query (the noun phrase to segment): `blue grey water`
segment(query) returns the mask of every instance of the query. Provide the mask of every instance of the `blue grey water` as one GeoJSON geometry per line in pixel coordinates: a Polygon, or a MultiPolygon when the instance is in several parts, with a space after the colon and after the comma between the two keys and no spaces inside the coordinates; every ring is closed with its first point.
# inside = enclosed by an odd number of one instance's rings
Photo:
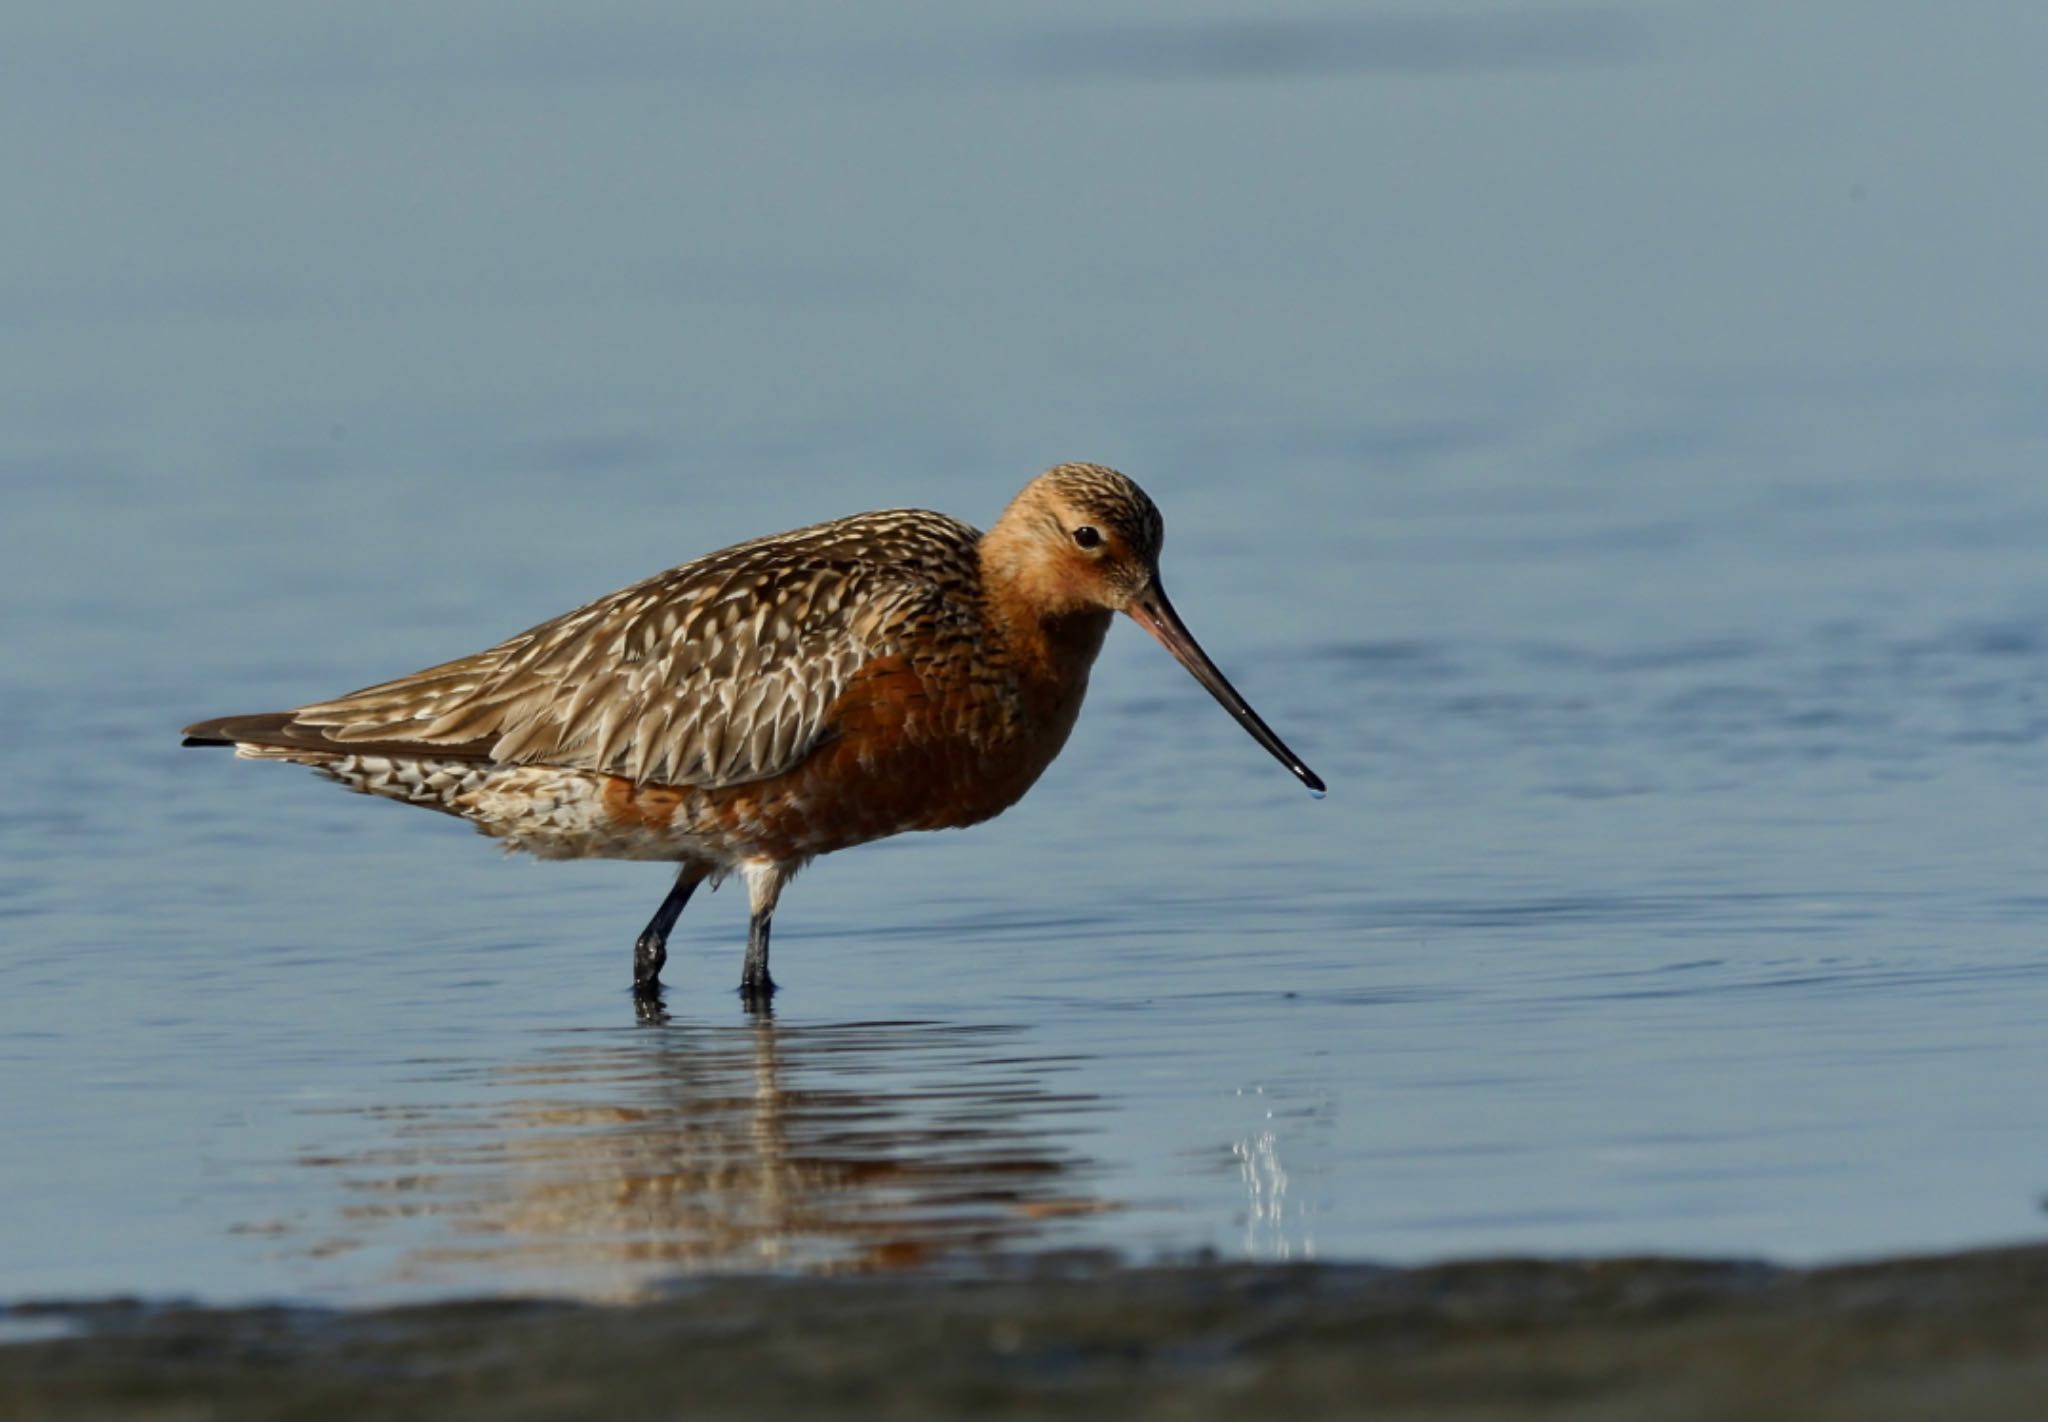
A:
{"type": "Polygon", "coordinates": [[[0,1299],[118,1292],[345,1302],[519,1290],[631,1298],[698,1269],[967,1267],[1016,1250],[1377,1260],[1647,1250],[1811,1261],[2042,1237],[2048,1177],[2048,369],[2045,15],[1984,3],[1271,6],[796,6],[272,6],[16,8],[1,18],[0,677],[0,1299]],[[1166,510],[1168,586],[1211,653],[1332,788],[1314,803],[1133,626],[1115,629],[1072,744],[1023,805],[972,832],[907,838],[821,860],[783,898],[773,1021],[749,1020],[734,997],[745,914],[730,890],[691,905],[669,969],[668,1022],[638,1023],[626,992],[630,940],[665,888],[658,866],[508,862],[457,822],[342,793],[302,771],[177,748],[183,722],[325,696],[467,651],[666,565],[745,537],[865,508],[919,504],[985,523],[1038,467],[1071,457],[1127,468],[1166,510]]]}

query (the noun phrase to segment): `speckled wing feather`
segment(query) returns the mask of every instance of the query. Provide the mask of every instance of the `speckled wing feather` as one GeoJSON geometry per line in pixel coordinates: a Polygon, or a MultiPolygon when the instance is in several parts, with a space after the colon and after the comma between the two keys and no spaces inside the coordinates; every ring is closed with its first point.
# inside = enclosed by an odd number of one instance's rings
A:
{"type": "Polygon", "coordinates": [[[834,733],[826,714],[859,667],[931,637],[934,622],[970,624],[978,578],[976,529],[943,515],[922,511],[891,511],[859,516],[738,545],[647,579],[471,656],[297,710],[290,719],[328,744],[483,749],[496,762],[559,765],[627,776],[636,782],[717,787],[768,778],[793,767],[834,733]]]}

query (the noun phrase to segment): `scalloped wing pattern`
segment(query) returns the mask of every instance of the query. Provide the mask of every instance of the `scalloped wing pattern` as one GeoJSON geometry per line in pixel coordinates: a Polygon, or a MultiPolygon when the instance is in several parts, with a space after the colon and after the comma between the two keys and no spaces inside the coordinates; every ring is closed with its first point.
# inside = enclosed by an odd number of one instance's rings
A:
{"type": "Polygon", "coordinates": [[[858,516],[737,545],[660,574],[531,629],[485,651],[297,710],[292,719],[333,743],[407,744],[427,750],[491,741],[490,758],[498,763],[558,765],[624,776],[635,782],[719,787],[772,777],[793,768],[834,733],[829,710],[860,668],[879,657],[949,642],[978,618],[977,530],[928,510],[897,510],[858,516]]]}

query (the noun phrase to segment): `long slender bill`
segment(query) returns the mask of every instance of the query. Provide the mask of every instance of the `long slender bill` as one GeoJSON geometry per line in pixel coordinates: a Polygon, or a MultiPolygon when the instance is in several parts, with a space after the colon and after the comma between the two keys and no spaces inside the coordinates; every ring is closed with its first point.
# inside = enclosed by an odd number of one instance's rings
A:
{"type": "Polygon", "coordinates": [[[1264,722],[1210,660],[1190,634],[1156,579],[1125,609],[1132,618],[1164,646],[1258,742],[1318,797],[1326,793],[1326,784],[1297,757],[1264,722]]]}

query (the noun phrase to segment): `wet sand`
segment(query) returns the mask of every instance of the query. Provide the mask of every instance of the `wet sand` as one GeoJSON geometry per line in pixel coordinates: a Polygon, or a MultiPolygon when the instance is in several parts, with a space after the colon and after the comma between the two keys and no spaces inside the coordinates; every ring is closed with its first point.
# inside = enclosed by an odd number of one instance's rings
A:
{"type": "Polygon", "coordinates": [[[682,1284],[672,1298],[626,1307],[493,1300],[352,1313],[288,1308],[212,1309],[119,1302],[19,1306],[0,1319],[0,1338],[69,1327],[70,1334],[0,1345],[0,1415],[10,1419],[673,1416],[1203,1418],[1709,1419],[2006,1419],[2048,1415],[2048,1247],[2028,1247],[1812,1270],[1676,1260],[1486,1261],[1401,1270],[1354,1266],[1204,1264],[1125,1270],[1086,1261],[1041,1261],[988,1277],[720,1278],[682,1284]]]}

